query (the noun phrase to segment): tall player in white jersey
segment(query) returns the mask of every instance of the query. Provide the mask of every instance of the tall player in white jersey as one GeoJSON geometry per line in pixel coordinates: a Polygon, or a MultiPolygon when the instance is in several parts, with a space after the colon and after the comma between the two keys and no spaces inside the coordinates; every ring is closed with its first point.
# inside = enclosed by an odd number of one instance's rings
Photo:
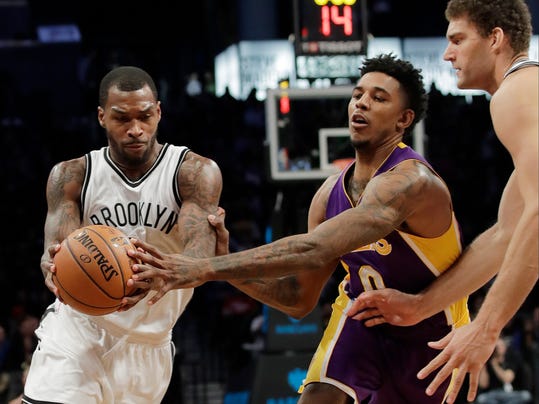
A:
{"type": "Polygon", "coordinates": [[[408,295],[392,289],[369,291],[359,296],[349,314],[359,320],[367,319],[367,325],[375,325],[386,322],[397,325],[412,325],[449,303],[476,290],[496,275],[477,315],[471,323],[455,330],[441,340],[431,343],[431,347],[443,350],[417,374],[422,379],[437,371],[426,392],[432,395],[457,367],[459,371],[446,403],[454,403],[466,375],[470,374],[467,400],[473,401],[477,391],[480,371],[493,352],[500,333],[526,300],[538,280],[539,224],[539,62],[528,58],[532,28],[530,12],[524,0],[449,0],[445,14],[449,23],[446,34],[449,43],[443,56],[456,70],[458,88],[465,89],[481,89],[491,94],[490,111],[493,126],[498,138],[510,154],[515,167],[504,189],[499,206],[497,222],[474,240],[454,266],[418,295],[408,295]]]}
{"type": "MultiPolygon", "coordinates": [[[[58,297],[57,290],[52,281],[55,270],[52,259],[63,239],[74,230],[88,224],[103,224],[117,227],[129,235],[149,241],[170,252],[180,252],[197,257],[214,256],[216,245],[215,231],[208,222],[208,215],[216,213],[222,188],[221,172],[215,162],[191,151],[186,147],[158,143],[157,133],[161,112],[155,81],[143,70],[129,65],[111,70],[101,81],[99,93],[98,121],[107,134],[108,146],[92,151],[81,157],[56,164],[51,171],[46,190],[48,209],[45,225],[44,252],[41,265],[47,287],[58,297]]],[[[173,348],[171,340],[172,329],[192,296],[193,288],[171,292],[156,305],[148,305],[146,301],[151,294],[138,304],[104,316],[92,316],[81,314],[57,299],[46,311],[36,333],[40,341],[33,355],[23,395],[23,403],[132,404],[158,404],[165,394],[172,374],[173,348]]]]}

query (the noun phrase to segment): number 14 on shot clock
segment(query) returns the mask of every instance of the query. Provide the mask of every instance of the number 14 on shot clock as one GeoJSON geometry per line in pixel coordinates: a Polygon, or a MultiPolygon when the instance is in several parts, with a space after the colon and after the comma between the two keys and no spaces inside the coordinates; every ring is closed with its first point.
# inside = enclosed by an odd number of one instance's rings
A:
{"type": "Polygon", "coordinates": [[[332,54],[357,53],[361,51],[365,44],[367,18],[365,0],[296,0],[296,23],[297,49],[299,54],[332,54]]]}
{"type": "Polygon", "coordinates": [[[320,28],[321,34],[325,37],[330,37],[332,33],[332,28],[334,25],[337,30],[341,25],[344,37],[349,37],[353,34],[354,28],[353,24],[352,7],[356,2],[356,0],[340,1],[314,0],[314,3],[320,6],[321,13],[320,18],[321,24],[320,28]]]}

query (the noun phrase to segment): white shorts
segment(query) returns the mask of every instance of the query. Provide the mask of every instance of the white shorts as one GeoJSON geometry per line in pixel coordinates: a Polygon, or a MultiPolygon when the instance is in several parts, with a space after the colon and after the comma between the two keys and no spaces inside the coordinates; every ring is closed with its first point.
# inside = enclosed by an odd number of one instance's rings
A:
{"type": "Polygon", "coordinates": [[[72,311],[66,310],[62,303],[56,302],[47,309],[36,334],[41,339],[33,355],[25,385],[23,403],[43,403],[112,404],[159,404],[166,393],[171,377],[174,349],[170,339],[156,343],[137,340],[130,336],[117,336],[96,325],[91,319],[83,315],[73,315],[72,311]]]}

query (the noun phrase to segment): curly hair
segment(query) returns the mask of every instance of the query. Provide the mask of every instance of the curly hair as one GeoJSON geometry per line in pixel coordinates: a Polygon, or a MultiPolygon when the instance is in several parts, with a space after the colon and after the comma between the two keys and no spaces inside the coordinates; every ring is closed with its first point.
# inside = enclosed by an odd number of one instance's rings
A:
{"type": "Polygon", "coordinates": [[[99,105],[104,108],[108,99],[108,92],[110,88],[115,87],[122,91],[136,91],[147,85],[149,86],[156,100],[158,100],[158,92],[154,81],[150,75],[142,69],[134,66],[120,66],[110,71],[102,78],[99,89],[99,105]]]}
{"type": "Polygon", "coordinates": [[[380,72],[389,75],[398,81],[403,88],[407,98],[407,107],[413,110],[415,114],[412,124],[406,129],[405,134],[411,133],[417,123],[423,119],[426,115],[428,103],[428,95],[426,91],[420,69],[415,68],[410,62],[400,59],[391,54],[382,54],[375,57],[364,60],[362,67],[360,67],[360,75],[362,76],[367,73],[372,72],[380,72]]]}
{"type": "Polygon", "coordinates": [[[500,27],[509,38],[509,42],[515,53],[527,52],[529,48],[532,32],[531,15],[527,5],[524,0],[450,0],[447,5],[445,12],[445,16],[448,21],[455,18],[466,17],[475,25],[480,35],[486,37],[491,33],[494,28],[500,27]]]}

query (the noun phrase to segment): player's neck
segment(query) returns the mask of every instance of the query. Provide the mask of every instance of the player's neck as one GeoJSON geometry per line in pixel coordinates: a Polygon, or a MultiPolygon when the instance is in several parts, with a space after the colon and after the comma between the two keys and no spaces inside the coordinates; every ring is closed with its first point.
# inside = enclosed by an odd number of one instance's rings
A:
{"type": "Polygon", "coordinates": [[[146,174],[154,164],[159,155],[160,151],[163,146],[157,142],[152,149],[147,159],[144,161],[131,162],[127,161],[120,161],[111,156],[114,162],[123,173],[127,177],[132,181],[136,181],[146,174]]]}
{"type": "Polygon", "coordinates": [[[507,71],[513,67],[515,63],[519,62],[519,61],[528,59],[528,55],[524,52],[521,52],[516,54],[509,58],[507,62],[504,64],[503,69],[503,73],[502,77],[505,77],[507,71]]]}
{"type": "Polygon", "coordinates": [[[488,92],[489,94],[494,95],[504,80],[505,76],[507,72],[515,63],[528,57],[527,53],[522,52],[515,54],[507,54],[503,56],[500,56],[500,61],[497,62],[494,73],[489,85],[482,88],[484,90],[488,92]]]}
{"type": "Polygon", "coordinates": [[[528,57],[527,53],[523,52],[517,54],[512,57],[509,64],[506,68],[504,74],[508,70],[516,63],[522,60],[524,60],[528,59],[528,57]]]}

